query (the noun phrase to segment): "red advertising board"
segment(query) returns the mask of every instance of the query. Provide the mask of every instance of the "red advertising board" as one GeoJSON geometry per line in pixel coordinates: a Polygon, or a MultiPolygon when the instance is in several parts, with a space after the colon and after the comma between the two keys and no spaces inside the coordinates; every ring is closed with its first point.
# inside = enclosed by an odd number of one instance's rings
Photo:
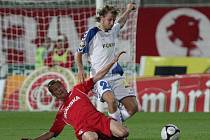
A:
{"type": "Polygon", "coordinates": [[[139,63],[141,56],[187,56],[206,57],[210,56],[210,51],[208,51],[210,48],[209,42],[210,38],[210,7],[199,7],[183,8],[149,7],[139,8],[137,31],[137,38],[136,45],[137,43],[136,52],[136,62],[139,63]]]}
{"type": "Polygon", "coordinates": [[[137,95],[140,105],[140,107],[142,111],[151,112],[186,112],[209,112],[210,108],[210,74],[204,74],[202,75],[186,75],[166,77],[148,78],[141,79],[137,80],[137,95]]]}

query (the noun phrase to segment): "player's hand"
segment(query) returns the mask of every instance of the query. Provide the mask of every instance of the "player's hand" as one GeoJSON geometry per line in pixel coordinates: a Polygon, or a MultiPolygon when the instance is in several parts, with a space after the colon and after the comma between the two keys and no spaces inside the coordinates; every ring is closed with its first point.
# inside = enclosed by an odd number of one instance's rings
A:
{"type": "Polygon", "coordinates": [[[135,11],[136,9],[136,4],[134,3],[131,3],[127,4],[127,10],[130,11],[135,11]]]}
{"type": "Polygon", "coordinates": [[[124,51],[120,51],[122,52],[118,53],[114,59],[114,62],[117,62],[118,61],[120,56],[125,53],[127,52],[124,51]]]}
{"type": "Polygon", "coordinates": [[[85,70],[79,70],[78,73],[77,78],[79,83],[84,82],[86,75],[84,71],[85,70]]]}

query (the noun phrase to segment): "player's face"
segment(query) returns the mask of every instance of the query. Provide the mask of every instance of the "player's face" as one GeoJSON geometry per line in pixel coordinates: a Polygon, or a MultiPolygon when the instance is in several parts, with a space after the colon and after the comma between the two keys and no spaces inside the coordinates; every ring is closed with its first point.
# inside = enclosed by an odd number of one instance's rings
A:
{"type": "Polygon", "coordinates": [[[50,87],[51,94],[58,99],[64,99],[65,97],[68,93],[64,86],[62,86],[64,85],[58,82],[54,84],[50,87]]]}
{"type": "Polygon", "coordinates": [[[116,17],[110,12],[108,12],[105,16],[101,18],[101,23],[105,30],[110,30],[113,26],[116,19],[116,17]]]}

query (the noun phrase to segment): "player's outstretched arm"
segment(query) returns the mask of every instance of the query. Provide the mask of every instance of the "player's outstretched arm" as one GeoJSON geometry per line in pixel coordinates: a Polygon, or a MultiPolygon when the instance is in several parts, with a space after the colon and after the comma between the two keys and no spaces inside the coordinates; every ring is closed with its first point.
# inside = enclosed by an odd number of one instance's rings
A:
{"type": "Polygon", "coordinates": [[[119,53],[109,64],[104,67],[98,72],[96,74],[93,78],[93,82],[96,82],[105,76],[110,69],[115,63],[116,62],[117,62],[120,56],[124,53],[125,53],[127,52],[123,51],[119,53]]]}
{"type": "Polygon", "coordinates": [[[126,10],[119,18],[117,22],[120,24],[121,28],[123,27],[126,22],[127,19],[130,12],[135,10],[136,8],[136,4],[132,3],[129,3],[127,6],[126,10]]]}
{"type": "Polygon", "coordinates": [[[53,138],[54,134],[53,132],[47,132],[34,139],[28,138],[23,138],[20,140],[48,140],[52,138],[53,138]]]}
{"type": "Polygon", "coordinates": [[[75,55],[75,60],[78,70],[77,79],[78,77],[78,82],[83,82],[85,79],[85,73],[83,68],[82,53],[78,52],[76,52],[75,55]]]}
{"type": "Polygon", "coordinates": [[[32,140],[48,140],[54,137],[54,133],[52,132],[47,132],[34,139],[32,140]]]}

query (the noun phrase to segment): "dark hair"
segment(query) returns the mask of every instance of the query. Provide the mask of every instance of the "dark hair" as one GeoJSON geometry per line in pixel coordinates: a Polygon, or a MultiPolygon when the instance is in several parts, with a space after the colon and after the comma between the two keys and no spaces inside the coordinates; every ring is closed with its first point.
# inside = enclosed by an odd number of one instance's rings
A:
{"type": "Polygon", "coordinates": [[[55,85],[54,84],[59,82],[60,84],[60,81],[58,80],[51,80],[48,84],[48,89],[51,93],[53,91],[50,90],[51,86],[55,85]]]}
{"type": "Polygon", "coordinates": [[[119,9],[118,9],[113,6],[105,5],[101,10],[100,8],[97,12],[97,15],[95,19],[96,19],[97,22],[100,22],[101,16],[105,16],[108,12],[110,12],[115,16],[117,16],[119,12],[119,9]]]}

